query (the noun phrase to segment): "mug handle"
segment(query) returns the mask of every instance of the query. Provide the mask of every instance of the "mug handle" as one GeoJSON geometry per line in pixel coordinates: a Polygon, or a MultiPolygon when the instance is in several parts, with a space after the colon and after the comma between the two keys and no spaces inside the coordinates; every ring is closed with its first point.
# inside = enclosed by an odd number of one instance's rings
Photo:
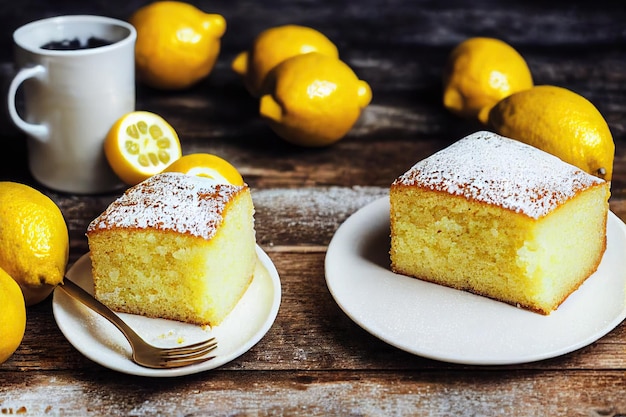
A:
{"type": "Polygon", "coordinates": [[[31,136],[42,141],[46,141],[49,137],[48,132],[48,127],[43,124],[34,124],[24,121],[19,115],[16,108],[16,94],[19,87],[25,80],[32,78],[42,78],[46,71],[45,67],[41,65],[36,65],[36,66],[25,68],[19,71],[13,79],[10,85],[8,95],[8,108],[9,114],[16,126],[31,136]]]}

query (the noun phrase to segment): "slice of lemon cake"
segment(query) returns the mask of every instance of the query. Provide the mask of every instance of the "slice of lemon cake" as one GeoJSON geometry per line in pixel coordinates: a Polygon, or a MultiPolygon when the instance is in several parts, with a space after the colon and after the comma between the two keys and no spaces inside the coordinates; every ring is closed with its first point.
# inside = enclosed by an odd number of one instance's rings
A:
{"type": "Polygon", "coordinates": [[[534,147],[488,132],[477,132],[419,162],[392,183],[390,191],[391,251],[391,268],[395,272],[485,296],[546,315],[551,313],[597,269],[606,247],[606,228],[610,184],[534,147]]]}
{"type": "Polygon", "coordinates": [[[88,226],[87,231],[96,298],[111,308],[117,311],[211,326],[219,325],[233,309],[248,287],[257,262],[252,199],[248,186],[217,184],[210,179],[177,173],[161,173],[129,189],[88,226]]]}

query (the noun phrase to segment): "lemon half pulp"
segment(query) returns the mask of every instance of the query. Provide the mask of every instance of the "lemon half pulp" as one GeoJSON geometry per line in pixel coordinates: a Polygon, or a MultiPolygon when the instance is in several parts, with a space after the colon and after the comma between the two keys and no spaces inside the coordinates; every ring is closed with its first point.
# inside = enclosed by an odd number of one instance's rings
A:
{"type": "Polygon", "coordinates": [[[157,114],[143,111],[135,111],[125,115],[116,122],[107,134],[104,147],[106,157],[111,167],[121,180],[130,185],[134,185],[162,171],[169,165],[181,157],[182,153],[180,142],[177,134],[170,124],[157,114]]]}

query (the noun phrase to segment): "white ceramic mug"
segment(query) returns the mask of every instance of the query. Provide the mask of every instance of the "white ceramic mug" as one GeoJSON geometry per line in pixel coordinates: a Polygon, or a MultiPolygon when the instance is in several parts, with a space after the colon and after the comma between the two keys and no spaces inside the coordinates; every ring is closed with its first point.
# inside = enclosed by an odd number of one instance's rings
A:
{"type": "Polygon", "coordinates": [[[70,15],[44,19],[24,25],[14,32],[13,39],[16,47],[15,58],[19,70],[9,86],[8,109],[12,121],[28,135],[29,168],[34,178],[47,187],[64,192],[87,194],[110,191],[124,186],[111,170],[104,155],[103,144],[107,132],[118,118],[135,109],[135,76],[134,53],[136,30],[127,22],[102,16],[70,15]],[[50,50],[41,48],[50,42],[77,40],[83,44],[94,38],[104,40],[109,45],[75,50],[50,50]],[[24,95],[24,119],[20,115],[16,107],[16,94],[22,83],[24,95]]]}

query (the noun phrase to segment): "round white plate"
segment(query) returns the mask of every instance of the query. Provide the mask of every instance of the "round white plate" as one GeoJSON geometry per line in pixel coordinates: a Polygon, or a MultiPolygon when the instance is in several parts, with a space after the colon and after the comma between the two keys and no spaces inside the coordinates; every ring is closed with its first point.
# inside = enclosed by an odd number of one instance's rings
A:
{"type": "MultiPolygon", "coordinates": [[[[101,365],[120,372],[142,376],[165,377],[187,375],[216,368],[240,356],[253,346],[265,335],[272,325],[277,315],[281,299],[281,287],[278,273],[270,258],[261,248],[257,246],[257,268],[250,286],[235,308],[220,325],[215,327],[199,326],[169,320],[149,318],[136,315],[120,313],[121,317],[140,335],[148,342],[161,347],[183,346],[215,336],[218,341],[218,348],[211,353],[217,356],[211,360],[193,366],[169,369],[154,369],[142,367],[132,362],[130,345],[119,331],[109,322],[59,289],[54,290],[53,301],[53,314],[60,329],[71,344],[86,357],[101,365]]],[[[89,255],[85,254],[66,272],[68,277],[93,295],[93,281],[89,255]]]]}
{"type": "Polygon", "coordinates": [[[447,362],[476,365],[491,365],[523,363],[545,359],[565,354],[590,344],[605,335],[623,321],[626,316],[626,225],[616,216],[609,211],[607,230],[607,249],[598,270],[554,312],[547,316],[534,313],[483,297],[390,272],[389,264],[390,232],[388,196],[375,201],[356,212],[339,227],[328,248],[325,263],[327,284],[332,295],[342,310],[355,322],[370,333],[393,346],[416,355],[447,362]]]}

